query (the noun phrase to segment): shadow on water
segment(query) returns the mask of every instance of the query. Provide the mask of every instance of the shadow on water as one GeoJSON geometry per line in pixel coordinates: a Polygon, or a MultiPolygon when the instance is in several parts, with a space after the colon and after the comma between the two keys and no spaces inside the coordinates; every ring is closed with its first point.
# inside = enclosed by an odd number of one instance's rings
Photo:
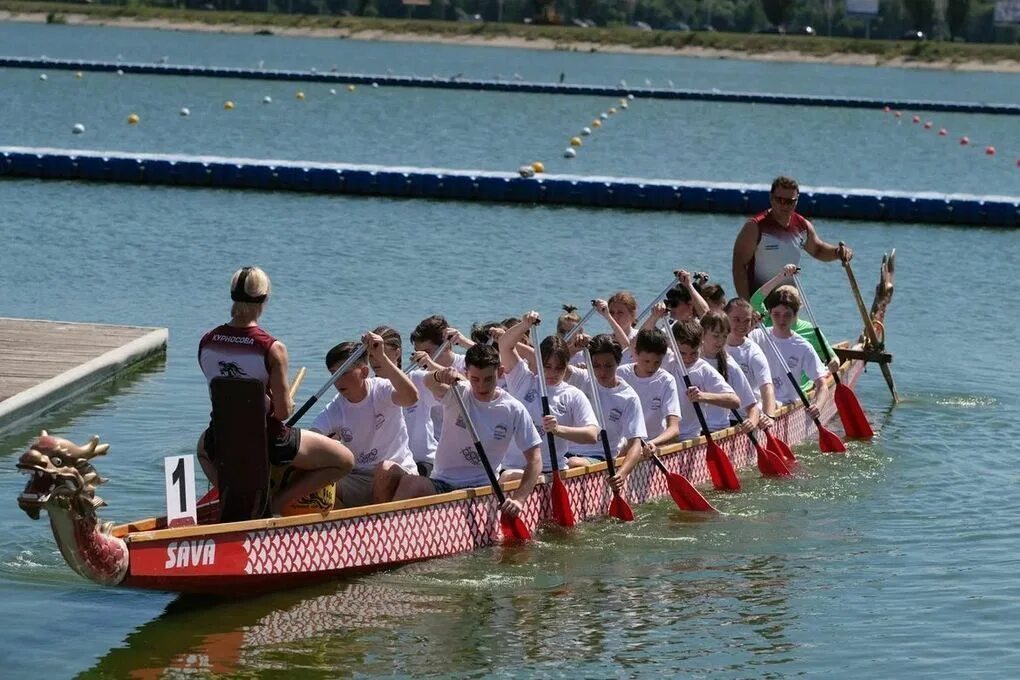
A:
{"type": "Polygon", "coordinates": [[[152,356],[102,382],[85,393],[53,408],[36,415],[33,419],[38,424],[26,425],[13,430],[0,430],[0,457],[6,453],[13,452],[19,455],[27,442],[38,435],[41,427],[54,432],[66,430],[74,420],[97,410],[111,402],[125,390],[136,386],[144,379],[154,374],[164,372],[166,367],[166,356],[161,353],[152,356]]]}

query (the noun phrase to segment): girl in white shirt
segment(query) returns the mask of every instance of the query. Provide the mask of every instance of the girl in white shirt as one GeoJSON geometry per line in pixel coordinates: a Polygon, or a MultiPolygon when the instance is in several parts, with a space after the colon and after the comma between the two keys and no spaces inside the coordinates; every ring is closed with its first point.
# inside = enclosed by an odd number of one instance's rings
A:
{"type": "Polygon", "coordinates": [[[738,364],[724,349],[730,332],[729,318],[722,311],[710,311],[700,319],[703,335],[701,355],[714,366],[740,398],[740,409],[744,421],[740,428],[744,432],[749,432],[756,428],[759,421],[760,411],[756,397],[750,383],[738,364]]]}
{"type": "Polygon", "coordinates": [[[703,329],[696,320],[674,322],[672,329],[681,356],[675,359],[671,358],[669,363],[674,364],[676,360],[683,361],[691,382],[691,388],[686,386],[680,366],[671,365],[671,371],[676,378],[680,392],[681,419],[680,440],[690,439],[702,435],[702,428],[693,404],[700,403],[709,431],[715,431],[729,427],[729,410],[740,407],[740,399],[720,373],[700,356],[703,329]]]}
{"type": "Polygon", "coordinates": [[[759,410],[758,427],[763,430],[770,430],[775,422],[773,418],[776,408],[775,393],[771,371],[768,361],[762,349],[747,337],[753,323],[753,311],[751,305],[742,298],[733,298],[727,304],[724,310],[729,319],[730,329],[725,348],[727,352],[738,364],[749,382],[758,402],[759,410]]]}

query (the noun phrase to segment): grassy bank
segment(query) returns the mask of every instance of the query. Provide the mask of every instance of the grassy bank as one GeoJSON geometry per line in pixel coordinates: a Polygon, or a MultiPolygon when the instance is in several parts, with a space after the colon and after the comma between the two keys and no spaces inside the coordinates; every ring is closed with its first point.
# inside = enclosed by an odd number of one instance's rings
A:
{"type": "Polygon", "coordinates": [[[993,63],[1007,61],[1020,63],[1020,46],[926,41],[920,42],[735,33],[644,31],[627,27],[581,28],[570,26],[536,26],[506,23],[477,23],[264,13],[208,11],[139,6],[117,6],[0,0],[0,10],[22,15],[48,16],[50,22],[61,23],[81,17],[88,22],[164,21],[173,24],[192,24],[266,31],[299,29],[336,31],[340,36],[377,37],[379,33],[445,39],[507,39],[528,42],[551,42],[554,49],[576,49],[593,50],[616,47],[636,49],[669,48],[679,50],[702,49],[761,55],[772,53],[790,53],[822,58],[846,55],[868,57],[882,63],[891,61],[925,63],[993,63]]]}

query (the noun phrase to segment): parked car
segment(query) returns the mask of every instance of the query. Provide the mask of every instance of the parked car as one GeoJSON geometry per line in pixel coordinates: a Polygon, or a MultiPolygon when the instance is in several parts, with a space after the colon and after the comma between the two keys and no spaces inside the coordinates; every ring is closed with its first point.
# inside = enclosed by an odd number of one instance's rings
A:
{"type": "Polygon", "coordinates": [[[914,41],[921,41],[926,40],[926,35],[923,31],[917,30],[909,30],[901,35],[901,40],[914,41]]]}
{"type": "Polygon", "coordinates": [[[645,22],[641,21],[637,21],[632,24],[633,27],[643,31],[651,31],[652,29],[650,25],[645,22]]]}

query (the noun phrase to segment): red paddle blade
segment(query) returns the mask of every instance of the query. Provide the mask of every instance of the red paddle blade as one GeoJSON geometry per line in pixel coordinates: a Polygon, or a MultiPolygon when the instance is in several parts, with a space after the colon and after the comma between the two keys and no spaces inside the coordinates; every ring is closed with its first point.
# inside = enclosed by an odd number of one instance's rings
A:
{"type": "Polygon", "coordinates": [[[756,445],[758,467],[762,474],[766,476],[790,476],[792,473],[783,461],[781,456],[758,445],[756,445]]]}
{"type": "Polygon", "coordinates": [[[202,505],[213,502],[220,500],[219,499],[218,487],[212,487],[209,491],[198,500],[197,505],[202,505]]]}
{"type": "Polygon", "coordinates": [[[530,532],[520,517],[511,518],[501,513],[500,520],[504,542],[525,542],[530,540],[531,536],[530,532]]]}
{"type": "Polygon", "coordinates": [[[676,504],[681,510],[718,513],[719,512],[684,476],[673,473],[667,473],[666,478],[668,491],[676,504]]]}
{"type": "Polygon", "coordinates": [[[819,446],[821,451],[827,453],[845,453],[846,449],[841,439],[835,434],[820,424],[818,425],[819,441],[819,446]]]}
{"type": "Polygon", "coordinates": [[[608,514],[612,517],[625,521],[634,521],[634,516],[633,511],[627,502],[618,494],[615,494],[610,504],[608,514]]]}
{"type": "Polygon", "coordinates": [[[782,440],[772,435],[772,432],[766,432],[767,443],[767,447],[773,451],[778,453],[786,463],[796,463],[797,460],[789,446],[782,440]]]}
{"type": "Polygon", "coordinates": [[[574,527],[575,521],[571,508],[568,493],[558,472],[552,472],[553,482],[551,492],[552,510],[555,521],[562,526],[567,527],[574,527]]]}
{"type": "Polygon", "coordinates": [[[872,439],[874,433],[866,416],[853,390],[841,382],[835,388],[835,403],[847,438],[862,439],[872,439]]]}
{"type": "Polygon", "coordinates": [[[724,451],[715,442],[709,441],[706,452],[706,461],[715,489],[721,490],[739,491],[741,487],[739,480],[731,463],[724,451]]]}

